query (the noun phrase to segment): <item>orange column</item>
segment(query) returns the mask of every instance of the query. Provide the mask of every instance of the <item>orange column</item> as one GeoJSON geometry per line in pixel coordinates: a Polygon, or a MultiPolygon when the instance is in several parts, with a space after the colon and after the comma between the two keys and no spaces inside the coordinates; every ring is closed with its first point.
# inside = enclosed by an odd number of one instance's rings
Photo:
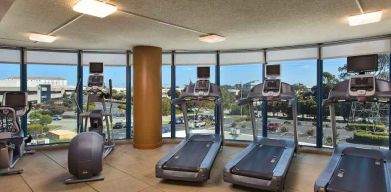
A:
{"type": "Polygon", "coordinates": [[[133,85],[134,91],[133,95],[134,113],[134,147],[141,149],[150,149],[160,147],[162,144],[162,131],[161,133],[162,119],[161,113],[162,107],[162,94],[161,77],[162,55],[162,49],[158,47],[144,46],[138,46],[133,48],[134,81],[133,85]]]}

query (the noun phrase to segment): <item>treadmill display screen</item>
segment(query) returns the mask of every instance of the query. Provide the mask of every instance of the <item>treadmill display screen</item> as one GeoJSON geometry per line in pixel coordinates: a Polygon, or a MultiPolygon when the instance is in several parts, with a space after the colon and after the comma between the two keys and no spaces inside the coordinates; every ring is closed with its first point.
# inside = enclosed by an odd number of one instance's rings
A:
{"type": "Polygon", "coordinates": [[[374,84],[374,78],[372,77],[353,77],[355,78],[351,78],[350,90],[353,91],[364,90],[369,91],[373,91],[374,87],[373,82],[374,84]]]}
{"type": "Polygon", "coordinates": [[[266,65],[266,76],[280,76],[280,65],[266,65]]]}
{"type": "Polygon", "coordinates": [[[89,67],[90,73],[103,73],[103,63],[95,62],[91,62],[89,67]]]}
{"type": "Polygon", "coordinates": [[[272,80],[265,80],[264,87],[263,86],[264,92],[278,92],[280,89],[280,80],[276,79],[272,80]]]}
{"type": "Polygon", "coordinates": [[[210,77],[210,67],[197,67],[197,75],[198,79],[209,79],[210,77]]]}
{"type": "Polygon", "coordinates": [[[361,56],[347,57],[347,72],[352,73],[368,72],[375,71],[378,69],[378,55],[365,55],[361,56]]]}

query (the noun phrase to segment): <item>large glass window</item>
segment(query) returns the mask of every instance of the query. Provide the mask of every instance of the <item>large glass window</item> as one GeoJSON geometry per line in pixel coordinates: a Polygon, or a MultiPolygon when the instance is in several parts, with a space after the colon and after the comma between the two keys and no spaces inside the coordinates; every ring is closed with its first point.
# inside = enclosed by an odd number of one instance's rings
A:
{"type": "MultiPolygon", "coordinates": [[[[207,101],[195,102],[197,101],[187,104],[188,108],[189,127],[192,133],[196,133],[200,132],[205,133],[214,133],[215,129],[214,121],[215,119],[214,113],[215,107],[214,102],[207,101]]],[[[182,66],[176,66],[176,80],[177,90],[183,90],[187,85],[195,83],[197,80],[197,65],[184,65],[182,66]]],[[[179,122],[176,125],[176,137],[185,137],[185,133],[184,124],[179,122]]],[[[210,73],[211,75],[210,80],[211,84],[215,82],[215,65],[210,65],[210,73]]],[[[177,114],[176,117],[178,121],[182,121],[183,117],[181,109],[177,106],[176,110],[177,114]]],[[[180,96],[180,91],[178,92],[180,96]]]]}
{"type": "MultiPolygon", "coordinates": [[[[223,102],[225,133],[225,139],[249,140],[253,140],[253,136],[251,122],[249,114],[249,106],[239,106],[236,101],[242,98],[246,98],[251,88],[258,84],[262,82],[262,77],[263,69],[262,64],[244,64],[240,65],[233,65],[221,66],[221,89],[223,98],[223,102]]],[[[257,125],[258,130],[262,130],[261,112],[260,105],[255,106],[255,110],[257,125]]]]}
{"type": "MultiPolygon", "coordinates": [[[[336,109],[336,113],[337,143],[354,143],[367,145],[388,146],[388,120],[389,106],[386,104],[353,102],[351,103],[339,103],[335,105],[336,109]]],[[[346,71],[346,66],[347,58],[338,58],[336,59],[328,59],[324,60],[323,86],[324,90],[324,98],[327,98],[330,90],[334,84],[348,79],[350,75],[346,71]]],[[[390,59],[388,54],[381,54],[379,57],[379,66],[378,71],[374,72],[374,73],[377,78],[389,80],[389,65],[390,59]]],[[[323,127],[324,135],[323,142],[325,146],[332,146],[332,137],[329,111],[328,107],[324,107],[324,120],[323,127]]]]}
{"type": "MultiPolygon", "coordinates": [[[[169,65],[163,65],[162,68],[162,136],[165,137],[171,137],[171,125],[170,127],[171,119],[171,70],[171,66],[169,65]]],[[[182,124],[182,122],[178,120],[178,122],[173,122],[175,123],[182,124]]]]}
{"type": "MultiPolygon", "coordinates": [[[[316,99],[315,95],[316,87],[316,66],[316,60],[298,60],[296,61],[289,61],[279,62],[281,65],[281,81],[293,86],[295,92],[297,97],[297,106],[298,118],[297,127],[299,140],[300,144],[309,145],[314,145],[316,142],[316,99]]],[[[287,102],[274,102],[272,103],[268,102],[268,136],[272,137],[286,138],[293,139],[293,130],[292,109],[287,102]]]]}
{"type": "Polygon", "coordinates": [[[2,96],[4,92],[9,91],[19,91],[20,89],[20,64],[0,63],[0,72],[1,70],[0,77],[0,102],[2,102],[2,96]]]}
{"type": "Polygon", "coordinates": [[[17,50],[0,49],[0,100],[0,104],[2,101],[2,97],[4,92],[9,91],[19,91],[20,89],[20,64],[19,51],[17,50]]]}
{"type": "MultiPolygon", "coordinates": [[[[28,64],[27,69],[27,85],[29,101],[33,102],[33,107],[31,111],[28,115],[28,131],[33,137],[31,144],[45,144],[63,142],[69,142],[77,133],[77,108],[75,102],[75,89],[77,82],[76,78],[77,70],[77,65],[54,65],[32,64],[28,64]]],[[[45,53],[40,56],[44,57],[45,53]]]]}
{"type": "MultiPolygon", "coordinates": [[[[126,66],[116,66],[104,65],[104,82],[106,87],[109,87],[109,80],[113,81],[112,82],[112,98],[111,102],[108,98],[105,101],[107,111],[111,106],[111,111],[113,115],[112,129],[112,135],[113,139],[126,139],[126,66]]],[[[89,74],[89,67],[84,65],[83,70],[84,87],[86,88],[89,74]]],[[[89,106],[89,110],[103,109],[101,103],[94,103],[89,106]]],[[[83,97],[83,110],[86,110],[87,95],[85,94],[83,97]]],[[[133,127],[132,123],[130,127],[133,127]]],[[[106,128],[103,130],[106,131],[106,128]]]]}

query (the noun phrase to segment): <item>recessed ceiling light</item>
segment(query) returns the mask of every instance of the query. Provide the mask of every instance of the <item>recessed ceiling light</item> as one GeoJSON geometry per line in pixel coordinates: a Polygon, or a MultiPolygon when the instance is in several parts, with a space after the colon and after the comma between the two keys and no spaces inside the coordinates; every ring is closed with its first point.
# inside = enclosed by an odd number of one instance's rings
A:
{"type": "Polygon", "coordinates": [[[116,6],[105,3],[95,0],[80,0],[80,1],[76,3],[73,7],[73,10],[77,12],[94,16],[98,17],[103,18],[117,11],[117,7],[116,6]]]}
{"type": "Polygon", "coordinates": [[[215,43],[224,41],[226,38],[222,36],[214,34],[209,34],[200,36],[199,37],[198,39],[203,42],[211,43],[215,43]]]}
{"type": "Polygon", "coordinates": [[[364,13],[362,14],[348,17],[349,25],[351,26],[355,26],[367,24],[379,22],[381,21],[382,13],[382,11],[378,11],[374,12],[364,13]]]}
{"type": "Polygon", "coordinates": [[[55,41],[56,40],[56,36],[45,35],[41,34],[34,33],[30,34],[29,39],[32,41],[36,41],[40,42],[51,43],[55,41]]]}

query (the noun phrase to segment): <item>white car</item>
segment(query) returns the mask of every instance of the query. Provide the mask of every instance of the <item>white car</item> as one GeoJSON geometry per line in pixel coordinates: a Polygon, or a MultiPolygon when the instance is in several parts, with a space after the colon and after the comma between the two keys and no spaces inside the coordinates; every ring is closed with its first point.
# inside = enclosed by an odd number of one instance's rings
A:
{"type": "Polygon", "coordinates": [[[52,118],[54,120],[58,120],[56,121],[61,120],[64,118],[60,115],[53,115],[52,118]]]}
{"type": "Polygon", "coordinates": [[[195,129],[196,128],[206,126],[206,122],[200,121],[195,121],[194,124],[195,129]]]}

